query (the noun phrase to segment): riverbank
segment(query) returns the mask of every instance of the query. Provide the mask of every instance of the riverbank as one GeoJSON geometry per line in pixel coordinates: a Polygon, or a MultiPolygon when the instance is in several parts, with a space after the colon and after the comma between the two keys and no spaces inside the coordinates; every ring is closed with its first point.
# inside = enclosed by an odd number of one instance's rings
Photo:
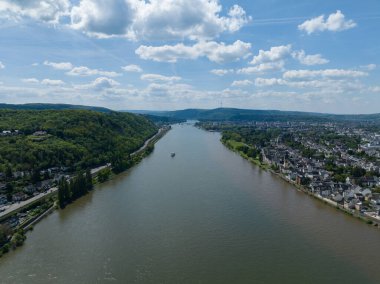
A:
{"type": "Polygon", "coordinates": [[[222,144],[232,151],[239,154],[240,156],[249,161],[253,164],[260,167],[262,169],[268,171],[292,185],[298,190],[330,206],[335,208],[340,211],[355,218],[359,219],[369,225],[372,225],[376,227],[380,228],[380,219],[371,216],[351,209],[346,208],[342,205],[329,199],[323,197],[310,191],[305,187],[287,178],[279,172],[277,172],[270,168],[269,164],[262,162],[258,159],[253,159],[249,157],[243,152],[238,150],[236,146],[228,140],[224,141],[221,140],[222,144]]]}
{"type": "MultiPolygon", "coordinates": [[[[38,214],[26,214],[25,220],[17,225],[13,230],[16,235],[19,232],[25,232],[32,229],[34,225],[58,208],[57,199],[58,187],[54,187],[35,197],[14,205],[7,210],[1,213],[1,220],[5,220],[11,218],[16,214],[28,210],[28,212],[34,210],[36,203],[38,208],[40,207],[43,209],[38,210],[38,214]],[[44,206],[46,202],[49,206],[44,206]]],[[[132,163],[129,168],[125,169],[125,171],[136,165],[145,157],[153,151],[155,143],[165,135],[171,128],[170,126],[166,126],[159,129],[157,133],[145,141],[143,145],[136,151],[130,154],[132,158],[132,163]]],[[[106,165],[91,169],[90,173],[95,183],[100,183],[112,178],[111,172],[112,168],[111,162],[106,164],[106,165]],[[106,171],[110,173],[105,179],[100,180],[96,177],[106,171]]],[[[0,258],[3,253],[8,253],[10,246],[9,245],[14,235],[14,234],[7,236],[8,240],[0,249],[0,258]]],[[[19,246],[25,241],[25,235],[22,242],[19,242],[17,246],[19,246]]],[[[14,250],[16,246],[13,246],[14,250]]]]}

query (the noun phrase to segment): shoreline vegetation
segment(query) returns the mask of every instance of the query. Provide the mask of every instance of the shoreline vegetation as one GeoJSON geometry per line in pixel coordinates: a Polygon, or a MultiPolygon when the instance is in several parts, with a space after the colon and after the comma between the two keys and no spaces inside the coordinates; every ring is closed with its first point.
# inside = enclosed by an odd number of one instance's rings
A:
{"type": "Polygon", "coordinates": [[[8,197],[24,194],[26,188],[33,188],[36,195],[41,197],[36,202],[18,201],[8,214],[6,209],[2,215],[0,227],[0,257],[11,250],[23,245],[28,230],[33,230],[33,226],[46,216],[58,208],[63,209],[71,203],[93,190],[95,184],[105,182],[113,176],[129,169],[137,164],[154,150],[154,144],[172,128],[166,125],[157,126],[145,117],[128,113],[101,113],[85,110],[73,110],[19,111],[0,110],[0,117],[4,118],[0,123],[0,129],[8,127],[7,135],[0,137],[0,143],[6,146],[11,145],[9,153],[5,153],[6,149],[2,149],[0,164],[0,176],[3,168],[7,190],[10,189],[8,197]],[[27,153],[16,153],[19,146],[24,146],[31,151],[28,157],[21,156],[27,153]],[[50,163],[67,163],[57,171],[50,170],[50,163]],[[37,185],[43,183],[45,178],[51,178],[47,186],[38,191],[37,185]],[[39,166],[29,173],[28,168],[34,163],[39,166]],[[90,157],[87,153],[95,153],[94,158],[90,157]],[[75,152],[78,148],[78,155],[69,155],[75,152]],[[103,166],[99,166],[100,161],[107,164],[103,166]],[[64,117],[63,122],[58,119],[64,117]]]}
{"type": "MultiPolygon", "coordinates": [[[[290,184],[294,186],[297,190],[302,192],[330,206],[335,208],[343,213],[356,218],[364,222],[369,225],[372,225],[376,227],[380,228],[379,220],[377,220],[368,216],[364,216],[352,210],[344,208],[343,206],[333,201],[313,193],[307,190],[307,188],[302,185],[297,184],[294,182],[288,179],[281,173],[276,171],[270,167],[270,165],[264,162],[261,156],[255,159],[248,156],[242,151],[237,148],[245,143],[232,140],[225,140],[221,139],[221,143],[229,149],[260,168],[273,174],[290,184]]],[[[208,131],[207,129],[204,130],[208,131]]]]}

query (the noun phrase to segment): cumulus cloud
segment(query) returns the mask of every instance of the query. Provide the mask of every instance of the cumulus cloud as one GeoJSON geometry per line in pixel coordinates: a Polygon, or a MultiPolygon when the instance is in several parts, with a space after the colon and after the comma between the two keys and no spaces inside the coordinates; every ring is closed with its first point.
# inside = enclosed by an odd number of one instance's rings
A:
{"type": "Polygon", "coordinates": [[[326,20],[325,14],[320,16],[306,21],[298,26],[298,30],[304,31],[309,35],[315,32],[330,31],[336,32],[350,29],[355,27],[358,25],[352,20],[346,20],[344,14],[340,10],[336,10],[338,11],[329,15],[326,20]]]}
{"type": "Polygon", "coordinates": [[[368,73],[361,71],[354,70],[338,69],[326,69],[322,70],[291,70],[284,72],[283,77],[283,78],[288,79],[307,79],[319,77],[332,78],[343,77],[350,78],[354,78],[366,76],[368,75],[368,73]]]}
{"type": "Polygon", "coordinates": [[[209,72],[211,73],[218,76],[222,76],[226,75],[230,73],[232,73],[235,71],[232,69],[214,69],[209,72]]]}
{"type": "Polygon", "coordinates": [[[307,55],[304,50],[294,50],[290,44],[286,45],[276,46],[270,48],[269,50],[260,50],[258,55],[254,56],[252,61],[249,63],[253,65],[270,63],[279,62],[284,65],[286,59],[291,57],[297,60],[302,64],[311,66],[312,65],[318,65],[325,64],[330,61],[324,58],[323,58],[321,54],[307,55]]]}
{"type": "Polygon", "coordinates": [[[91,69],[85,66],[78,66],[80,67],[75,67],[70,70],[71,71],[66,72],[67,75],[74,76],[101,76],[114,77],[119,76],[122,74],[112,71],[106,71],[95,69],[91,69]]]}
{"type": "Polygon", "coordinates": [[[125,36],[128,32],[128,28],[132,21],[133,12],[130,4],[124,0],[110,0],[106,1],[102,0],[81,0],[78,5],[73,7],[71,11],[71,27],[74,29],[81,30],[91,36],[100,37],[125,36]]]}
{"type": "Polygon", "coordinates": [[[301,64],[310,66],[315,65],[321,65],[326,64],[330,61],[324,58],[323,58],[321,54],[307,55],[306,55],[304,50],[299,50],[301,51],[296,51],[292,53],[293,58],[297,59],[301,64]]]}
{"type": "Polygon", "coordinates": [[[143,80],[154,82],[173,82],[181,80],[181,77],[175,76],[166,76],[158,74],[144,74],[140,77],[142,81],[143,80]]]}
{"type": "Polygon", "coordinates": [[[236,61],[242,58],[245,58],[250,55],[251,44],[238,40],[232,44],[228,45],[222,42],[220,43],[213,41],[202,41],[190,46],[182,44],[157,46],[148,46],[142,45],[136,50],[136,54],[140,56],[140,58],[147,60],[152,60],[160,62],[176,62],[180,59],[196,59],[201,57],[205,57],[214,62],[220,63],[236,61]]]}
{"type": "Polygon", "coordinates": [[[253,84],[253,82],[249,80],[235,80],[237,81],[232,81],[234,82],[230,85],[233,87],[243,87],[248,86],[253,84]]]}
{"type": "Polygon", "coordinates": [[[73,68],[73,65],[69,62],[54,62],[44,61],[43,65],[49,66],[55,69],[60,70],[69,70],[73,68]]]}
{"type": "Polygon", "coordinates": [[[133,65],[129,65],[122,67],[121,67],[124,71],[129,72],[134,72],[139,73],[143,72],[142,68],[140,66],[132,64],[133,65]]]}
{"type": "Polygon", "coordinates": [[[162,40],[169,39],[211,39],[216,37],[223,32],[234,32],[238,30],[250,20],[243,8],[237,5],[232,6],[225,17],[221,15],[222,7],[217,0],[194,0],[190,1],[186,0],[153,0],[149,1],[129,0],[81,0],[71,11],[71,27],[75,29],[81,30],[92,36],[102,37],[123,36],[130,39],[147,40],[158,39],[162,40]]]}
{"type": "Polygon", "coordinates": [[[290,55],[292,49],[292,45],[283,45],[281,46],[276,46],[269,48],[271,49],[266,51],[264,50],[260,50],[258,55],[254,56],[252,62],[251,60],[251,64],[260,64],[268,62],[278,61],[281,60],[290,55]]]}
{"type": "Polygon", "coordinates": [[[281,61],[274,62],[270,62],[264,63],[254,66],[243,68],[236,70],[237,74],[243,74],[247,75],[252,74],[262,73],[270,71],[276,71],[283,70],[285,63],[283,60],[279,60],[281,61]]]}
{"type": "Polygon", "coordinates": [[[26,79],[22,79],[22,82],[31,84],[35,84],[39,83],[39,80],[35,78],[24,78],[26,79]]]}
{"type": "Polygon", "coordinates": [[[0,69],[4,69],[5,67],[5,66],[0,60],[0,69]]]}
{"type": "Polygon", "coordinates": [[[58,23],[61,17],[69,14],[71,4],[69,0],[43,0],[45,1],[37,0],[2,0],[0,3],[0,18],[2,17],[11,18],[17,20],[23,17],[27,17],[39,21],[50,23],[58,23]]]}
{"type": "Polygon", "coordinates": [[[60,86],[66,84],[61,80],[45,79],[44,78],[41,82],[42,85],[53,86],[60,86]]]}
{"type": "Polygon", "coordinates": [[[88,84],[77,85],[73,86],[77,89],[88,90],[102,91],[103,90],[111,89],[120,85],[120,83],[112,79],[105,77],[98,77],[100,78],[96,78],[95,80],[88,84]]]}

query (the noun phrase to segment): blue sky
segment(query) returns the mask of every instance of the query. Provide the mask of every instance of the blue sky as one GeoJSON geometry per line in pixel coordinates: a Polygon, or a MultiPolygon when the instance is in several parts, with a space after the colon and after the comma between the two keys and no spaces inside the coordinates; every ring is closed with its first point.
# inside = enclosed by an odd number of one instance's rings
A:
{"type": "Polygon", "coordinates": [[[162,110],[192,108],[236,107],[243,108],[293,110],[338,113],[371,113],[380,112],[380,1],[314,0],[253,0],[249,1],[185,0],[153,0],[149,1],[133,0],[0,0],[0,102],[13,103],[48,102],[105,106],[116,110],[125,109],[145,109],[162,110]]]}

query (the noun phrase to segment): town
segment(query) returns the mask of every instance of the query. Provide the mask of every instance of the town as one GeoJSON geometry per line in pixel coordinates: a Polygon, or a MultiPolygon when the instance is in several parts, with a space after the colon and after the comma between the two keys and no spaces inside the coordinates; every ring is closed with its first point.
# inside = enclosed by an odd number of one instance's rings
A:
{"type": "Polygon", "coordinates": [[[335,207],[364,220],[369,224],[380,225],[380,138],[378,125],[369,123],[315,122],[226,122],[221,123],[213,122],[202,122],[197,125],[209,131],[222,131],[222,142],[230,148],[238,152],[244,157],[270,170],[311,195],[335,207]]]}

